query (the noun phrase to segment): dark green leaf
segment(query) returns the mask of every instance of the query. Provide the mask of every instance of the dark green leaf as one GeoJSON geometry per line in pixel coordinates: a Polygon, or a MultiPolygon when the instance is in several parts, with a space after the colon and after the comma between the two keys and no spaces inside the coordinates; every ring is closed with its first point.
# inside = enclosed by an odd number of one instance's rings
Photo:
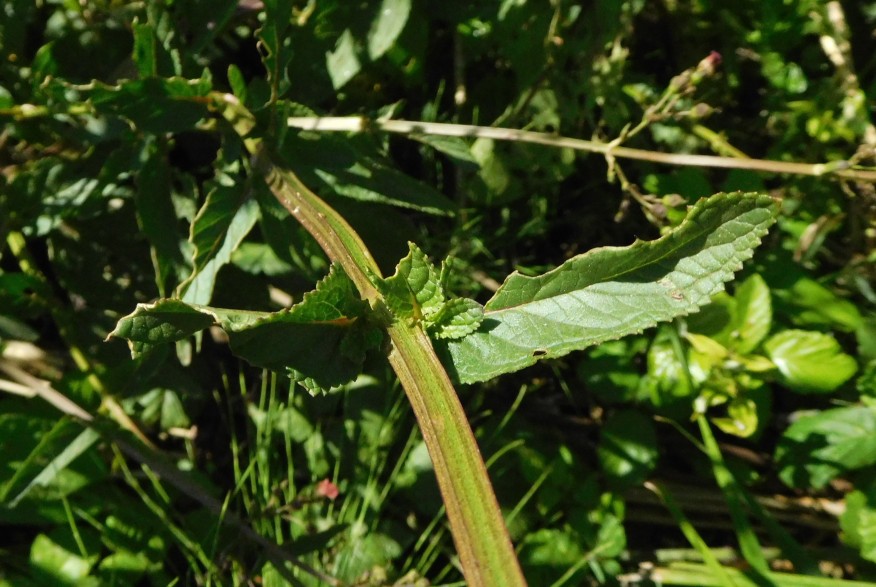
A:
{"type": "Polygon", "coordinates": [[[138,71],[141,78],[151,77],[157,75],[156,52],[156,40],[153,27],[148,24],[135,23],[133,26],[134,42],[133,60],[137,66],[138,71]]]}
{"type": "Polygon", "coordinates": [[[124,82],[118,86],[111,86],[95,83],[90,91],[90,100],[98,112],[109,115],[120,116],[129,120],[141,130],[154,133],[177,132],[193,128],[198,121],[207,116],[205,96],[212,89],[209,80],[189,80],[181,78],[150,78],[124,82]]]}
{"type": "Polygon", "coordinates": [[[448,198],[430,186],[414,179],[395,168],[367,142],[345,141],[332,136],[322,136],[316,139],[299,137],[288,137],[284,145],[283,156],[305,183],[311,186],[323,185],[340,195],[364,202],[388,204],[438,215],[452,215],[455,206],[448,198]]]}
{"type": "Polygon", "coordinates": [[[621,489],[641,485],[656,466],[657,452],[656,434],[651,419],[638,412],[627,410],[613,414],[601,428],[598,455],[603,470],[611,483],[621,489]]]}
{"type": "Polygon", "coordinates": [[[135,356],[155,345],[170,343],[187,337],[214,324],[221,326],[228,334],[232,350],[243,359],[258,366],[280,371],[291,370],[302,380],[309,380],[308,387],[327,389],[349,382],[359,374],[367,351],[377,347],[381,341],[380,331],[369,323],[367,317],[368,306],[359,297],[352,282],[340,269],[335,268],[297,305],[276,313],[269,313],[222,309],[186,303],[178,300],[164,300],[151,304],[139,304],[135,312],[119,321],[111,336],[127,338],[135,356]]]}

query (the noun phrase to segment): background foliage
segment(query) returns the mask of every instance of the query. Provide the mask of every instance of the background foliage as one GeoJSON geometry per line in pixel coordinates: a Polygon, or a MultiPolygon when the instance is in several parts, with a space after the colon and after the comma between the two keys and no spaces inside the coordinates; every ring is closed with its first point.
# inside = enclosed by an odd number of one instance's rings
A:
{"type": "MultiPolygon", "coordinates": [[[[872,165],[876,134],[869,115],[876,76],[873,2],[551,1],[264,1],[83,2],[11,0],[0,19],[0,235],[0,342],[4,393],[0,398],[0,581],[11,585],[281,583],[275,559],[238,525],[241,520],[306,564],[344,584],[445,584],[460,580],[430,463],[400,388],[383,363],[369,364],[356,382],[315,398],[290,380],[233,360],[220,333],[212,332],[133,359],[123,343],[103,340],[135,305],[175,294],[190,303],[264,311],[298,302],[329,269],[317,244],[250,179],[240,145],[198,99],[212,90],[232,91],[275,130],[287,114],[363,115],[512,127],[608,140],[659,151],[872,165]],[[34,396],[30,376],[44,381],[97,416],[102,437],[34,396]],[[136,431],[157,447],[145,463],[124,450],[136,431]],[[708,58],[716,67],[681,84],[676,76],[708,58]]],[[[540,273],[594,246],[631,244],[679,223],[687,204],[718,191],[765,191],[783,201],[780,222],[736,286],[694,317],[485,383],[459,387],[531,585],[672,581],[675,558],[701,563],[695,585],[728,577],[709,563],[872,580],[876,558],[876,316],[876,192],[866,183],[624,161],[608,167],[604,158],[520,143],[364,134],[346,136],[288,130],[281,155],[359,231],[387,275],[414,241],[435,260],[453,256],[447,287],[456,295],[485,300],[509,272],[540,273]],[[719,551],[687,549],[696,537],[719,551]]],[[[297,581],[316,585],[317,579],[297,568],[297,581]]]]}

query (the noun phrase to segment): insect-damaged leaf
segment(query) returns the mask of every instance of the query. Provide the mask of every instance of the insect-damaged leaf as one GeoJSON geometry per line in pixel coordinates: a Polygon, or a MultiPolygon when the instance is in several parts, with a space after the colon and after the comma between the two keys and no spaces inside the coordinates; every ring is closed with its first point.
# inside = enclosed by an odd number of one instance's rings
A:
{"type": "Polygon", "coordinates": [[[318,283],[315,290],[305,295],[300,303],[286,310],[274,313],[222,309],[185,303],[179,300],[167,299],[151,304],[139,304],[133,314],[121,319],[111,335],[127,339],[134,355],[147,351],[153,346],[180,340],[214,324],[223,328],[228,334],[231,347],[236,355],[257,366],[278,370],[291,370],[299,378],[309,380],[309,387],[326,389],[347,383],[360,373],[367,349],[378,347],[382,339],[381,332],[366,319],[367,304],[360,299],[352,282],[340,268],[333,267],[328,276],[318,283]]]}
{"type": "Polygon", "coordinates": [[[531,365],[541,358],[556,357],[605,341],[618,338],[695,311],[717,293],[750,256],[774,220],[775,207],[768,195],[731,193],[700,200],[691,210],[683,223],[671,233],[655,241],[636,243],[628,247],[605,247],[574,257],[552,271],[534,278],[513,273],[485,306],[484,318],[476,332],[457,340],[437,341],[450,373],[463,383],[481,381],[531,365]]]}

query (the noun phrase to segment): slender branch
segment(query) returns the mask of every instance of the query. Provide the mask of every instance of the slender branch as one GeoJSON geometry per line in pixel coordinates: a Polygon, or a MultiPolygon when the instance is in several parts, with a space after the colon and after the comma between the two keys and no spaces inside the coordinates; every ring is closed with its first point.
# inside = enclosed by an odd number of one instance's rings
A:
{"type": "Polygon", "coordinates": [[[562,136],[554,134],[483,126],[400,120],[384,120],[354,116],[350,117],[289,117],[286,123],[291,127],[314,131],[357,132],[379,131],[407,135],[434,135],[489,139],[537,144],[558,148],[565,148],[619,158],[631,159],[669,165],[751,170],[768,173],[809,176],[829,175],[851,181],[876,182],[876,170],[853,169],[850,162],[841,160],[824,163],[808,163],[689,154],[659,152],[614,145],[610,143],[562,136]]]}

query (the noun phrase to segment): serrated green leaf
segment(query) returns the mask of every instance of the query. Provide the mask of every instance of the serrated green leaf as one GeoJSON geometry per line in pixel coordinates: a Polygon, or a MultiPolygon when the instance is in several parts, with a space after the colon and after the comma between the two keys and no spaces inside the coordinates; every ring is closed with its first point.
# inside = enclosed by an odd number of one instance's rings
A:
{"type": "Polygon", "coordinates": [[[368,36],[368,51],[370,59],[374,60],[380,57],[393,46],[406,25],[411,9],[411,0],[383,0],[376,18],[372,21],[368,36]]]}
{"type": "Polygon", "coordinates": [[[483,307],[474,300],[467,298],[457,298],[446,301],[437,312],[426,320],[426,326],[429,333],[433,336],[440,339],[456,339],[467,335],[477,329],[483,319],[483,307]]]}
{"type": "Polygon", "coordinates": [[[769,332],[772,321],[772,306],[769,288],[760,275],[754,274],[743,282],[736,290],[735,297],[737,302],[734,329],[732,334],[734,341],[733,347],[739,353],[746,354],[755,350],[769,332]]]}
{"type": "Polygon", "coordinates": [[[854,358],[842,352],[840,345],[831,335],[825,333],[797,330],[786,330],[775,335],[766,341],[764,347],[769,357],[778,369],[784,383],[793,390],[805,393],[820,393],[832,391],[852,377],[858,368],[854,358]]]}
{"type": "Polygon", "coordinates": [[[153,304],[139,304],[134,313],[122,319],[110,335],[127,339],[134,355],[147,351],[154,345],[170,343],[187,337],[214,324],[221,326],[228,333],[231,350],[238,356],[254,365],[280,371],[292,370],[303,380],[310,379],[314,388],[328,389],[349,382],[359,374],[367,351],[378,346],[382,339],[379,330],[367,321],[368,305],[360,299],[352,282],[341,269],[333,267],[328,276],[318,283],[315,290],[305,295],[300,303],[282,312],[270,313],[223,309],[186,303],[179,300],[162,300],[153,304]]]}
{"type": "Polygon", "coordinates": [[[414,243],[409,242],[409,253],[399,263],[393,276],[380,282],[380,288],[391,311],[399,318],[418,320],[438,312],[444,302],[444,296],[440,286],[440,277],[436,268],[421,250],[414,243]]]}
{"type": "Polygon", "coordinates": [[[775,208],[773,201],[766,195],[734,193],[722,194],[698,201],[679,228],[656,241],[640,242],[625,248],[605,247],[572,258],[556,269],[538,277],[512,274],[485,307],[484,319],[477,331],[461,339],[447,342],[440,346],[448,369],[462,382],[467,383],[484,380],[529,366],[541,358],[556,357],[602,342],[618,338],[695,311],[717,293],[750,256],[774,220],[775,208]]]}
{"type": "Polygon", "coordinates": [[[127,339],[134,357],[149,351],[152,347],[181,340],[212,325],[215,320],[212,316],[180,300],[174,299],[166,299],[148,304],[138,304],[133,313],[120,319],[115,328],[108,336],[127,339]]]}
{"type": "Polygon", "coordinates": [[[876,411],[872,407],[856,406],[833,409],[800,417],[787,429],[778,443],[775,458],[779,468],[779,477],[790,487],[820,489],[833,479],[844,472],[876,465],[876,411]]]}

